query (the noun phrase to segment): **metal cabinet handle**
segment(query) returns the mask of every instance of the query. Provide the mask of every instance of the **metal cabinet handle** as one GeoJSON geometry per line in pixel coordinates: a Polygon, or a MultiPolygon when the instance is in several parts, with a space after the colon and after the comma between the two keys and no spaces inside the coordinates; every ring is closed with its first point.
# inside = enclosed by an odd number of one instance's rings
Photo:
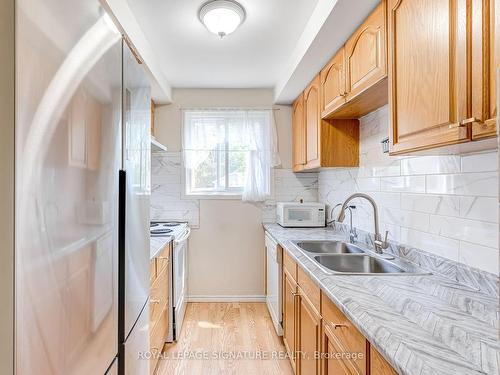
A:
{"type": "Polygon", "coordinates": [[[160,302],[161,301],[156,299],[152,299],[149,301],[153,304],[159,304],[160,302]]]}
{"type": "Polygon", "coordinates": [[[331,323],[331,326],[335,329],[343,327],[348,327],[348,325],[344,324],[331,323]]]}

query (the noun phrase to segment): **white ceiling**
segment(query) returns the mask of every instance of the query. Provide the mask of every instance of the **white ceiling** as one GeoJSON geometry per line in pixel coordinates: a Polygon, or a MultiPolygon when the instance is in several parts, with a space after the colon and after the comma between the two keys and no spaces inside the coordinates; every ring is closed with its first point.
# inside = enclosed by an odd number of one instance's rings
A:
{"type": "Polygon", "coordinates": [[[129,6],[161,65],[164,74],[171,87],[197,88],[274,88],[282,76],[282,71],[294,52],[297,44],[319,0],[238,0],[245,8],[247,15],[245,22],[232,34],[221,40],[215,35],[208,32],[198,19],[198,10],[205,0],[128,0],[129,6]]]}

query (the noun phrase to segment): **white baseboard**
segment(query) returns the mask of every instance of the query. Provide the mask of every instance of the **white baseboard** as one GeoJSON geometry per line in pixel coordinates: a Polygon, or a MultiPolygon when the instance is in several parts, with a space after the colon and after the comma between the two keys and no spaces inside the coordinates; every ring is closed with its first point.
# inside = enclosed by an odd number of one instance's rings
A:
{"type": "Polygon", "coordinates": [[[211,303],[219,302],[223,303],[238,302],[266,302],[266,295],[190,295],[188,298],[188,302],[213,302],[211,303]]]}

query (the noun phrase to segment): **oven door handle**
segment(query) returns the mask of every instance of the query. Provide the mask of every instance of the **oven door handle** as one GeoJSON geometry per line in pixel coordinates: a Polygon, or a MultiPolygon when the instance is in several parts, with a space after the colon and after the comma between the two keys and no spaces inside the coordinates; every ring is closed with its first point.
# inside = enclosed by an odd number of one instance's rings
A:
{"type": "Polygon", "coordinates": [[[189,236],[192,228],[188,227],[187,228],[183,235],[179,238],[174,240],[175,243],[178,244],[183,241],[187,239],[189,236]]]}

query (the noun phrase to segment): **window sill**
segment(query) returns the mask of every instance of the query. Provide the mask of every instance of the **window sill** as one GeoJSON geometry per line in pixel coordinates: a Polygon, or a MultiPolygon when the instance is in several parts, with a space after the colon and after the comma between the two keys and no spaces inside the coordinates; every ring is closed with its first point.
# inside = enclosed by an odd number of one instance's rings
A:
{"type": "Polygon", "coordinates": [[[242,196],[243,195],[239,194],[219,194],[215,193],[213,194],[208,194],[204,193],[206,194],[183,194],[183,198],[185,199],[202,200],[240,200],[241,202],[242,196]]]}

